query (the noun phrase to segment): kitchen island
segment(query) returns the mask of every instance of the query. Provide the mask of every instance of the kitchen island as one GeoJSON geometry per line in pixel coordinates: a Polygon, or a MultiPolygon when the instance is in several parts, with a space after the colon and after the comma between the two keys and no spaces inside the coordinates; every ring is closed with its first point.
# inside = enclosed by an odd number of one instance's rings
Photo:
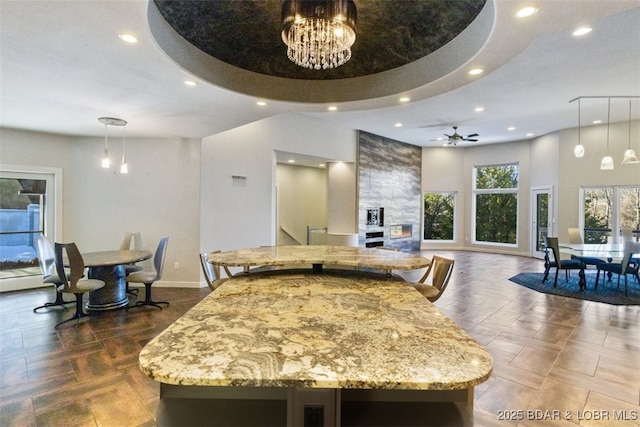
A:
{"type": "Polygon", "coordinates": [[[400,277],[365,272],[328,270],[319,275],[306,270],[280,270],[232,277],[144,347],[139,356],[141,370],[149,377],[161,383],[157,425],[270,425],[308,426],[369,425],[373,416],[379,424],[383,415],[391,417],[388,425],[428,425],[432,420],[443,426],[442,416],[451,425],[473,425],[473,387],[488,379],[492,370],[492,360],[490,354],[400,277]]]}

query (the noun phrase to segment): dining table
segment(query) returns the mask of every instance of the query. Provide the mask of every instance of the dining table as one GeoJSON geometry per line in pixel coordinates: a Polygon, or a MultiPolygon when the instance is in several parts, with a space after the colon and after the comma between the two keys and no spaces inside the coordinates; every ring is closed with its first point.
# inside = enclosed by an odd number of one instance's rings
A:
{"type": "MultiPolygon", "coordinates": [[[[559,243],[560,252],[570,255],[573,259],[583,260],[587,259],[594,260],[602,260],[602,262],[619,262],[622,258],[624,254],[624,243],[585,244],[559,243]]],[[[586,280],[585,269],[586,265],[583,261],[579,274],[580,279],[579,284],[581,290],[586,289],[586,280]]],[[[640,255],[634,255],[634,259],[640,260],[640,255]]],[[[608,277],[611,278],[611,273],[608,277]]]]}
{"type": "Polygon", "coordinates": [[[87,273],[89,279],[97,279],[105,282],[105,286],[97,290],[90,292],[86,308],[87,310],[96,311],[102,311],[114,309],[126,306],[129,302],[126,290],[126,280],[125,265],[143,261],[152,257],[152,253],[144,250],[110,250],[108,251],[101,251],[82,253],[83,260],[85,265],[88,269],[87,273]]]}

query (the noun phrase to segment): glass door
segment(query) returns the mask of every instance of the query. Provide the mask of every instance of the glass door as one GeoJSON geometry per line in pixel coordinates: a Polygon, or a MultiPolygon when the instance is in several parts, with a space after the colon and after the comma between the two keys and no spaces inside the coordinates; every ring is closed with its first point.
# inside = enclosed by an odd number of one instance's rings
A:
{"type": "Polygon", "coordinates": [[[0,278],[8,278],[40,274],[36,250],[36,238],[40,235],[46,235],[48,224],[53,224],[47,204],[47,194],[52,191],[53,181],[53,175],[47,174],[11,172],[1,172],[0,177],[0,278]]]}
{"type": "Polygon", "coordinates": [[[531,253],[532,257],[544,259],[544,236],[553,235],[552,224],[552,191],[551,187],[541,187],[539,188],[532,188],[532,205],[531,253]]]}

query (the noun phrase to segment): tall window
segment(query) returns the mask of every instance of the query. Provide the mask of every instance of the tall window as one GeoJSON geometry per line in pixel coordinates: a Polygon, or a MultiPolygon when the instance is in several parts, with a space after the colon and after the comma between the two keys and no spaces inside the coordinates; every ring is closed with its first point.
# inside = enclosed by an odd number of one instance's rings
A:
{"type": "Polygon", "coordinates": [[[518,205],[518,164],[507,164],[504,165],[478,166],[474,168],[474,176],[473,225],[475,242],[510,245],[517,245],[518,205]]]}
{"type": "Polygon", "coordinates": [[[633,187],[613,186],[611,187],[600,187],[582,188],[582,222],[584,230],[585,243],[622,243],[621,233],[624,228],[633,230],[636,240],[640,234],[640,187],[633,187]]]}
{"type": "Polygon", "coordinates": [[[454,241],[454,226],[455,210],[456,192],[429,192],[424,194],[424,231],[423,236],[424,240],[454,241]]]}

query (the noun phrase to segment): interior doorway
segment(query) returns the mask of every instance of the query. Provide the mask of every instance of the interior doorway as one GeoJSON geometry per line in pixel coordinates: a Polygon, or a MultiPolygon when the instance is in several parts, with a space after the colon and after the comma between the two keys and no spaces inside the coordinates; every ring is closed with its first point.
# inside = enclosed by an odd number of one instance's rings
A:
{"type": "Polygon", "coordinates": [[[326,167],[301,166],[291,163],[277,163],[276,171],[276,245],[293,245],[324,244],[326,240],[327,212],[327,174],[326,167]]]}

